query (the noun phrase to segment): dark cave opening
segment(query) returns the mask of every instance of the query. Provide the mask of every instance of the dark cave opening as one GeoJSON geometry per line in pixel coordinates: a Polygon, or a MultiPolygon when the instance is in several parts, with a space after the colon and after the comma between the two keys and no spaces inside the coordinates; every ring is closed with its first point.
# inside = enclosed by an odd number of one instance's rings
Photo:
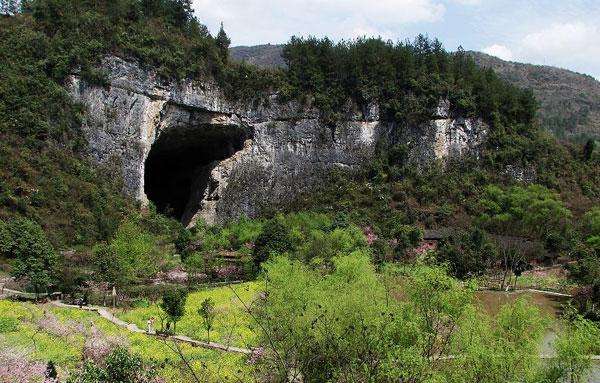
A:
{"type": "Polygon", "coordinates": [[[243,148],[244,142],[249,136],[248,130],[243,127],[235,125],[217,125],[205,124],[183,128],[178,127],[165,130],[153,144],[145,163],[144,184],[144,191],[149,200],[153,202],[159,212],[179,220],[185,224],[191,219],[190,210],[199,209],[201,197],[209,179],[210,171],[219,161],[227,158],[243,148]]]}

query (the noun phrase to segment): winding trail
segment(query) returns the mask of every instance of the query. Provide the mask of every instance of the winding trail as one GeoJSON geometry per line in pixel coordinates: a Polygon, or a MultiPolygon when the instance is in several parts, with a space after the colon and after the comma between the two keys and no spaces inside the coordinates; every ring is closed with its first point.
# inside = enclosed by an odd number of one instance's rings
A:
{"type": "MultiPolygon", "coordinates": [[[[98,315],[116,325],[134,333],[144,334],[148,336],[164,339],[171,339],[178,342],[190,344],[195,347],[202,347],[208,349],[249,355],[253,353],[252,349],[239,347],[213,342],[206,342],[197,340],[184,335],[161,335],[154,332],[148,332],[140,328],[135,324],[123,321],[115,316],[108,308],[101,306],[82,306],[67,304],[59,300],[51,300],[50,303],[56,307],[76,309],[96,312],[98,315]]],[[[507,293],[519,293],[526,292],[546,294],[551,296],[566,297],[571,297],[571,295],[548,290],[528,289],[509,290],[507,293]]],[[[34,294],[4,288],[0,298],[11,296],[30,297],[34,294]]],[[[458,357],[455,355],[448,355],[438,358],[440,360],[450,360],[458,357]]],[[[551,359],[555,357],[554,355],[545,354],[541,354],[539,359],[551,359]]],[[[594,361],[600,361],[600,355],[589,355],[589,358],[594,361]]],[[[482,289],[480,290],[499,291],[501,290],[482,289]]]]}
{"type": "Polygon", "coordinates": [[[530,293],[535,293],[550,296],[569,298],[573,298],[573,295],[565,293],[562,293],[550,290],[545,290],[529,288],[518,289],[514,290],[510,289],[506,291],[490,287],[483,287],[476,290],[479,291],[485,291],[503,293],[509,294],[530,293]]]}
{"type": "Polygon", "coordinates": [[[171,335],[169,336],[156,334],[154,331],[150,333],[140,328],[135,324],[126,322],[118,318],[106,308],[101,306],[82,306],[66,304],[60,301],[51,301],[50,303],[55,306],[63,308],[71,308],[96,312],[103,318],[120,327],[125,328],[129,331],[135,333],[144,334],[148,336],[166,339],[171,339],[182,343],[186,343],[196,347],[201,347],[209,349],[227,352],[238,353],[249,355],[252,354],[253,350],[214,342],[207,342],[201,341],[182,335],[171,335]]]}

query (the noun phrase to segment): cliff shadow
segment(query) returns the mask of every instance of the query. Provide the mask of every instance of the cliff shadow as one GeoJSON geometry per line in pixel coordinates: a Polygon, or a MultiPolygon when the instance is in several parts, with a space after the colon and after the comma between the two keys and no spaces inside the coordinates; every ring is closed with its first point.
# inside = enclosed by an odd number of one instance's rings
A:
{"type": "Polygon", "coordinates": [[[195,213],[202,208],[202,200],[210,181],[211,170],[221,161],[231,156],[236,152],[242,149],[245,140],[251,137],[251,133],[247,127],[231,125],[201,124],[191,126],[167,128],[162,132],[152,146],[145,162],[144,179],[144,191],[149,200],[153,202],[159,212],[179,220],[185,225],[189,223],[195,213]]]}

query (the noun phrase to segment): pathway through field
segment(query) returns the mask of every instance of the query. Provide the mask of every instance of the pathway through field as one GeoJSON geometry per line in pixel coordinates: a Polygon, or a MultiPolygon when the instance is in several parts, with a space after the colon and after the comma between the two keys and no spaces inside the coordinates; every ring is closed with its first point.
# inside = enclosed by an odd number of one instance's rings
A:
{"type": "Polygon", "coordinates": [[[82,306],[66,304],[60,301],[51,301],[52,304],[58,307],[78,309],[97,312],[100,316],[109,321],[132,332],[143,334],[150,336],[166,338],[204,348],[229,352],[247,354],[252,354],[253,351],[250,349],[232,346],[214,342],[206,342],[193,339],[183,335],[176,335],[166,336],[157,334],[154,332],[148,332],[141,329],[135,324],[126,322],[118,318],[106,308],[101,306],[82,306]]]}

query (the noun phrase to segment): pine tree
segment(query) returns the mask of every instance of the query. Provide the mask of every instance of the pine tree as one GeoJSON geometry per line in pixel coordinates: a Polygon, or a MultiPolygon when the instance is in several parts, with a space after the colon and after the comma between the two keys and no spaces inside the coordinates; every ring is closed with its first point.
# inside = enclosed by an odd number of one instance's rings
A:
{"type": "Polygon", "coordinates": [[[228,59],[228,49],[231,42],[230,38],[229,38],[224,30],[223,24],[221,21],[220,29],[215,40],[220,54],[223,61],[226,62],[228,59]]]}

